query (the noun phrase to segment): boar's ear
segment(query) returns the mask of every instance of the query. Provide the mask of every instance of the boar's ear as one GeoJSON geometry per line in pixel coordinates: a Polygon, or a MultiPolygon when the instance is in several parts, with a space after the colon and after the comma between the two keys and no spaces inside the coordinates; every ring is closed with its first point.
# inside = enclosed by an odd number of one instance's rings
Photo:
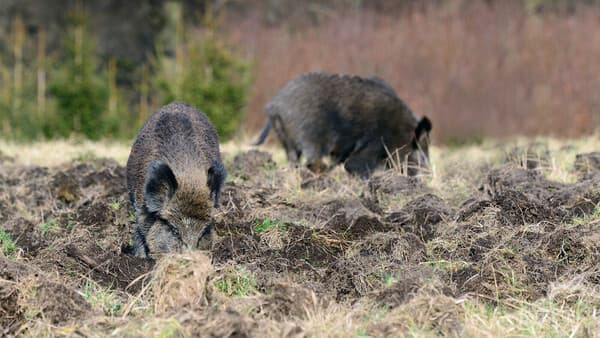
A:
{"type": "Polygon", "coordinates": [[[419,147],[418,143],[420,140],[422,136],[431,132],[432,128],[432,124],[430,120],[426,117],[423,117],[418,123],[415,129],[414,134],[413,142],[413,146],[415,149],[419,147]]]}
{"type": "Polygon", "coordinates": [[[149,165],[145,183],[144,198],[144,203],[149,213],[154,213],[160,211],[169,200],[173,197],[178,186],[175,176],[170,167],[166,163],[156,160],[149,165]]]}
{"type": "Polygon", "coordinates": [[[213,205],[215,208],[219,208],[220,191],[225,180],[226,176],[226,171],[222,163],[218,160],[214,160],[209,168],[207,172],[207,186],[209,187],[211,196],[213,199],[213,205]]]}
{"type": "Polygon", "coordinates": [[[426,133],[430,133],[432,129],[432,124],[430,120],[426,117],[423,117],[418,123],[417,127],[415,129],[415,134],[417,139],[419,139],[421,135],[425,132],[426,133]]]}

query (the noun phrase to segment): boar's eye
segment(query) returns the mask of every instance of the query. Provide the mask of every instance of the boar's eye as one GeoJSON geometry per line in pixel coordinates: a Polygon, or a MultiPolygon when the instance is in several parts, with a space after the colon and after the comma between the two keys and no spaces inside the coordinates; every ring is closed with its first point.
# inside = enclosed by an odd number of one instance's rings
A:
{"type": "Polygon", "coordinates": [[[179,239],[181,239],[179,228],[171,222],[167,220],[163,219],[161,219],[169,228],[170,232],[176,237],[179,239]]]}

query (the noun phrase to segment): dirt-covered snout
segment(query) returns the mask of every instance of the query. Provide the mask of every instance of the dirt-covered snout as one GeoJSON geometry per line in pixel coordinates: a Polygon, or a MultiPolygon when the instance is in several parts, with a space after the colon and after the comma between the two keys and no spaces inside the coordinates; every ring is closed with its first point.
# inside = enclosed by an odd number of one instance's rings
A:
{"type": "Polygon", "coordinates": [[[177,178],[174,174],[169,165],[156,159],[149,166],[144,189],[144,213],[143,227],[148,230],[145,239],[145,252],[155,254],[179,251],[183,249],[205,249],[210,241],[212,224],[211,215],[212,206],[218,206],[218,191],[214,188],[215,181],[220,181],[212,177],[215,171],[220,169],[212,166],[205,173],[197,172],[192,181],[186,177],[177,178]]]}

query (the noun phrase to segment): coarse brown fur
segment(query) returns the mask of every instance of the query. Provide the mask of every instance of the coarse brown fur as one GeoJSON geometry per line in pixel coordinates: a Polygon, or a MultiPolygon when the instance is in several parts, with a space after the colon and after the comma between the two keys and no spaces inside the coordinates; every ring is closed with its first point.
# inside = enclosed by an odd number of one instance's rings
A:
{"type": "Polygon", "coordinates": [[[221,162],[217,132],[206,116],[191,105],[179,102],[174,102],[162,108],[150,116],[142,127],[133,145],[127,164],[127,184],[131,201],[135,209],[136,219],[133,248],[134,253],[139,256],[175,251],[185,247],[198,247],[210,234],[210,224],[211,206],[218,207],[219,193],[226,174],[221,162]]]}
{"type": "Polygon", "coordinates": [[[419,120],[396,94],[392,87],[382,79],[374,76],[366,78],[355,76],[321,73],[306,73],[290,81],[278,92],[265,109],[267,121],[256,144],[261,144],[268,134],[270,127],[274,129],[285,149],[289,162],[297,162],[304,155],[309,169],[317,172],[327,169],[321,160],[324,156],[328,156],[333,160],[333,165],[344,162],[345,167],[349,172],[365,177],[369,176],[376,167],[396,152],[395,157],[408,162],[410,174],[416,174],[415,167],[428,164],[428,135],[431,129],[431,122],[425,117],[419,120]]]}

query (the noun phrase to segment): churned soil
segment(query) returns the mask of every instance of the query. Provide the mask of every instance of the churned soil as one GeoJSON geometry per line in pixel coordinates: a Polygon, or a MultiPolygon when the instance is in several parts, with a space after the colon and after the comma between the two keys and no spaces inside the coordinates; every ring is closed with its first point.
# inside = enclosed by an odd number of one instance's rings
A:
{"type": "MultiPolygon", "coordinates": [[[[477,188],[459,203],[445,199],[427,183],[427,178],[406,177],[393,171],[379,172],[367,181],[351,177],[339,170],[316,177],[302,169],[276,164],[268,153],[255,150],[238,154],[227,163],[230,177],[223,187],[221,209],[215,212],[214,240],[209,252],[160,265],[122,252],[130,241],[133,224],[132,210],[127,196],[124,167],[109,159],[75,162],[57,167],[22,166],[8,160],[0,162],[0,221],[3,229],[14,241],[16,250],[0,254],[0,336],[26,332],[27,325],[43,319],[57,326],[99,314],[97,309],[81,292],[90,281],[127,299],[139,296],[154,304],[154,313],[179,314],[179,323],[195,334],[214,336],[253,336],[259,328],[258,320],[265,318],[283,322],[306,319],[308,309],[369,301],[392,310],[403,305],[416,306],[425,296],[443,303],[466,296],[480,297],[482,301],[493,303],[512,297],[532,301],[548,295],[550,285],[569,276],[582,275],[586,284],[600,286],[600,223],[589,215],[597,213],[600,200],[600,157],[598,153],[579,154],[573,162],[578,179],[570,184],[547,179],[542,169],[548,166],[548,149],[538,145],[526,149],[516,148],[505,154],[509,161],[481,172],[477,188]],[[215,285],[241,273],[251,277],[252,312],[243,313],[228,307],[219,307],[226,295],[215,285]],[[400,195],[404,202],[395,204],[388,202],[400,195]],[[189,261],[198,264],[186,271],[189,261]],[[193,315],[184,311],[193,307],[193,315]]],[[[457,312],[435,324],[441,334],[461,332],[457,312]]],[[[391,323],[370,328],[372,335],[395,334],[391,323]]],[[[302,334],[303,328],[289,324],[278,333],[302,334]]]]}

